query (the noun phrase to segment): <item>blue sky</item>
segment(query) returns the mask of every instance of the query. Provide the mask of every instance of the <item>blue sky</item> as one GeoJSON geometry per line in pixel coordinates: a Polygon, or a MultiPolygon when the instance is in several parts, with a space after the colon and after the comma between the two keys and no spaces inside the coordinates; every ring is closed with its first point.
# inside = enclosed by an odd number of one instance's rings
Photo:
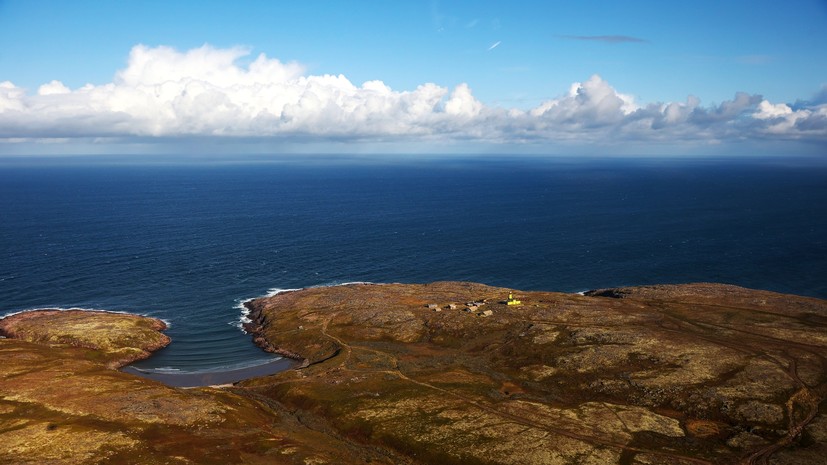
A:
{"type": "Polygon", "coordinates": [[[827,143],[827,4],[824,0],[651,2],[563,1],[393,1],[213,2],[0,0],[0,152],[188,150],[218,138],[228,150],[348,150],[439,151],[621,152],[631,150],[671,153],[746,152],[760,148],[783,152],[818,153],[827,143]],[[250,66],[262,53],[273,75],[252,73],[250,66]],[[264,85],[271,100],[264,106],[254,94],[264,85]],[[243,74],[247,92],[227,78],[243,74]],[[352,87],[323,78],[341,75],[352,87]],[[163,63],[148,75],[145,63],[163,63]],[[368,81],[381,81],[382,87],[364,85],[368,81]],[[161,67],[171,75],[155,75],[161,67]]]}

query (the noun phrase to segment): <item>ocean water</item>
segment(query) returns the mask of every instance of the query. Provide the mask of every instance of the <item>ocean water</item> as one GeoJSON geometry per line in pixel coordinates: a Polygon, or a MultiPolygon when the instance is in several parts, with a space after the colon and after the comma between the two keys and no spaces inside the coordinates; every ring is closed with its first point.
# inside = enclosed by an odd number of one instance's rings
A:
{"type": "Polygon", "coordinates": [[[467,280],[520,289],[574,292],[608,286],[711,281],[827,298],[827,163],[821,160],[753,159],[518,159],[507,157],[466,158],[420,161],[416,159],[271,158],[232,160],[140,160],[98,157],[86,159],[0,159],[0,315],[31,308],[76,307],[136,312],[168,320],[173,344],[137,366],[145,369],[206,370],[262,363],[273,358],[257,349],[239,327],[241,301],[278,290],[350,282],[428,282],[438,280],[467,280]]]}

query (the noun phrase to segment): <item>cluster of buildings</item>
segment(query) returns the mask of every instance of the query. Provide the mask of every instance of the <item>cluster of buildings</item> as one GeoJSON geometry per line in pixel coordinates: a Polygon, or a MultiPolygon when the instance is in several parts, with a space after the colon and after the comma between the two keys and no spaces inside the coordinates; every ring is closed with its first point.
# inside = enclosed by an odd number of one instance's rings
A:
{"type": "MultiPolygon", "coordinates": [[[[493,315],[493,311],[489,309],[484,310],[480,310],[481,306],[485,305],[485,302],[469,302],[465,304],[463,309],[465,312],[474,313],[478,316],[485,317],[493,315]]],[[[441,312],[443,309],[448,310],[454,310],[458,308],[457,304],[452,303],[441,307],[437,304],[428,304],[427,308],[431,309],[436,312],[441,312]]]]}

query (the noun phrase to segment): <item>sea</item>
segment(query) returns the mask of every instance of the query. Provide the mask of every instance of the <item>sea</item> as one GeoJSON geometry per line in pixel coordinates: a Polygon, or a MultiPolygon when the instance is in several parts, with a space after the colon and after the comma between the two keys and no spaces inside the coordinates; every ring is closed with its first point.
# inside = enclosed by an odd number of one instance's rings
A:
{"type": "Polygon", "coordinates": [[[0,158],[0,315],[38,308],[85,308],[138,313],[167,320],[172,344],[136,366],[145,370],[191,372],[236,369],[272,361],[241,328],[244,301],[283,290],[354,282],[421,283],[443,280],[471,281],[517,289],[575,292],[598,288],[663,283],[718,282],[827,299],[827,157],[656,158],[475,156],[293,156],[227,157],[172,156],[8,157],[0,158]]]}

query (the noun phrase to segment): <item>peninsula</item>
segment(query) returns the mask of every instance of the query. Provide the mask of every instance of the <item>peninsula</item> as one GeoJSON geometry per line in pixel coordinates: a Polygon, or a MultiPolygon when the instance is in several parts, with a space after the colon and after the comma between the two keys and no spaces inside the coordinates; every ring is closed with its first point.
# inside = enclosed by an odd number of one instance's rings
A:
{"type": "Polygon", "coordinates": [[[827,448],[827,301],[717,284],[662,285],[596,290],[581,294],[521,291],[462,282],[440,282],[429,284],[358,284],[294,291],[248,302],[252,340],[265,350],[297,359],[297,368],[220,387],[181,389],[115,370],[168,344],[159,320],[117,313],[40,311],[17,314],[0,321],[0,462],[15,464],[214,463],[289,464],[709,464],[725,463],[822,464],[827,448]]]}

